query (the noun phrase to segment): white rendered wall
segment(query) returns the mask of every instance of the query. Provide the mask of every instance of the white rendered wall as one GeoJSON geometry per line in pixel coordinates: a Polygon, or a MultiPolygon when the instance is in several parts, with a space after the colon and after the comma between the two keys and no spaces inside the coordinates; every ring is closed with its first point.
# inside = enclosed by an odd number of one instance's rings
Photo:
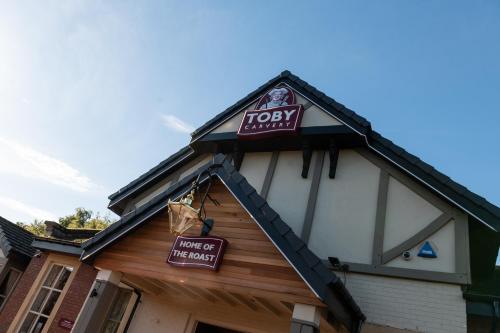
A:
{"type": "Polygon", "coordinates": [[[272,154],[273,153],[267,152],[263,152],[261,153],[245,153],[243,161],[239,172],[245,177],[249,184],[253,186],[259,194],[261,192],[264,179],[268,169],[272,154]]]}
{"type": "Polygon", "coordinates": [[[309,177],[305,179],[301,177],[302,165],[302,151],[283,151],[279,153],[279,157],[271,184],[267,200],[269,204],[293,230],[300,238],[302,230],[312,177],[317,152],[313,153],[309,173],[309,177]]]}
{"type": "Polygon", "coordinates": [[[367,318],[367,322],[420,332],[437,333],[466,333],[466,303],[462,296],[461,286],[455,285],[420,281],[350,273],[347,277],[346,285],[351,294],[367,318]]]}
{"type": "Polygon", "coordinates": [[[421,243],[410,250],[414,256],[409,262],[399,257],[387,263],[386,265],[392,267],[427,270],[452,273],[456,272],[455,265],[455,222],[452,220],[437,232],[421,243]],[[417,255],[420,248],[424,243],[426,241],[430,241],[433,248],[437,253],[437,258],[432,259],[419,257],[417,255]]]}
{"type": "Polygon", "coordinates": [[[305,111],[302,120],[300,128],[301,127],[326,126],[337,126],[342,124],[332,116],[328,114],[314,105],[305,111]]]}
{"type": "Polygon", "coordinates": [[[345,261],[370,264],[372,259],[373,236],[374,232],[380,169],[353,150],[341,150],[339,157],[335,179],[329,179],[329,162],[328,155],[325,156],[315,213],[308,247],[321,258],[332,256],[338,257],[341,261],[345,261]]]}
{"type": "Polygon", "coordinates": [[[238,131],[240,125],[243,118],[244,112],[247,110],[251,110],[255,109],[256,102],[255,102],[248,107],[243,109],[238,113],[236,115],[229,119],[213,130],[209,133],[217,133],[234,132],[238,131]]]}
{"type": "Polygon", "coordinates": [[[442,213],[440,210],[414,192],[406,186],[390,176],[388,190],[386,216],[386,220],[384,242],[384,252],[401,243],[412,236],[430,223],[442,213]]]}

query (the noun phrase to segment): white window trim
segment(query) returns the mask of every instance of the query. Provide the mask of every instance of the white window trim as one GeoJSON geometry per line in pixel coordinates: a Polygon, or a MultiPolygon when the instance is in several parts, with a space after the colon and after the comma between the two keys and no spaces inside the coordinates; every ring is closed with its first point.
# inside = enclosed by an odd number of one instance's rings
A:
{"type": "Polygon", "coordinates": [[[54,291],[59,293],[58,300],[57,298],[56,303],[62,295],[64,288],[69,280],[69,276],[62,289],[58,289],[54,287],[43,286],[43,284],[48,277],[50,273],[55,266],[61,266],[62,268],[60,272],[56,276],[53,283],[56,284],[59,280],[64,272],[66,267],[71,267],[70,277],[73,272],[74,268],[72,266],[53,263],[47,271],[45,275],[41,286],[37,290],[23,319],[20,326],[19,330],[30,313],[36,315],[37,317],[34,322],[35,324],[41,316],[47,319],[46,325],[49,324],[48,322],[51,315],[54,310],[55,306],[51,309],[50,314],[46,315],[42,313],[42,312],[50,298],[50,296],[54,291]],[[36,300],[42,289],[49,290],[46,297],[40,306],[39,312],[30,309],[36,300]]]}
{"type": "Polygon", "coordinates": [[[68,279],[61,295],[57,301],[47,322],[41,333],[47,333],[55,317],[64,298],[76,275],[76,272],[79,270],[81,263],[76,257],[69,257],[64,255],[49,253],[35,280],[13,320],[6,333],[13,333],[18,332],[22,325],[25,317],[30,308],[36,294],[42,285],[52,265],[57,264],[55,265],[69,266],[73,267],[73,271],[68,279]]]}
{"type": "Polygon", "coordinates": [[[123,333],[125,330],[127,324],[133,311],[135,305],[138,298],[138,294],[136,293],[134,289],[127,285],[122,283],[120,283],[119,288],[132,290],[132,294],[129,301],[129,302],[123,315],[120,324],[118,328],[117,333],[123,333]]]}

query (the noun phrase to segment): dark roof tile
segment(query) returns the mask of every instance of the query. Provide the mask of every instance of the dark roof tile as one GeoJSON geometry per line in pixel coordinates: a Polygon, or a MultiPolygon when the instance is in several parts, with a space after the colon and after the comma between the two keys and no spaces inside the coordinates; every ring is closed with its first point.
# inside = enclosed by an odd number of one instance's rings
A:
{"type": "Polygon", "coordinates": [[[261,197],[255,190],[251,195],[249,195],[250,198],[255,205],[255,206],[259,208],[263,207],[266,203],[266,200],[261,197]]]}
{"type": "Polygon", "coordinates": [[[17,225],[1,217],[0,218],[0,246],[2,250],[6,251],[5,255],[8,256],[10,251],[12,250],[29,257],[32,257],[36,251],[31,245],[34,235],[28,231],[17,225]]]}
{"type": "Polygon", "coordinates": [[[283,236],[289,233],[293,233],[293,232],[289,226],[278,216],[279,217],[275,218],[272,222],[272,225],[275,227],[279,234],[283,236]]]}
{"type": "Polygon", "coordinates": [[[278,216],[279,218],[279,214],[274,210],[266,203],[262,208],[261,206],[261,210],[268,221],[274,221],[278,216]]]}
{"type": "Polygon", "coordinates": [[[298,252],[304,259],[307,262],[308,266],[312,268],[317,265],[320,261],[320,260],[308,247],[304,246],[303,248],[298,251],[298,252]]]}

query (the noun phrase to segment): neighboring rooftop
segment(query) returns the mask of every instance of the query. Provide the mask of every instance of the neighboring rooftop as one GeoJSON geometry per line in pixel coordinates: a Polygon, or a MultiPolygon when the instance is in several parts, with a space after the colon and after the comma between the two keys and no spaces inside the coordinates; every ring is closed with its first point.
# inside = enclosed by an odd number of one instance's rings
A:
{"type": "Polygon", "coordinates": [[[45,227],[47,237],[54,239],[70,241],[78,241],[80,242],[87,239],[91,238],[101,230],[95,229],[79,229],[67,228],[56,222],[50,221],[45,221],[46,229],[45,227]]]}
{"type": "Polygon", "coordinates": [[[34,248],[47,251],[64,253],[66,254],[80,256],[82,252],[81,242],[77,241],[73,241],[57,239],[53,238],[35,236],[32,245],[34,248]]]}
{"type": "Polygon", "coordinates": [[[31,246],[31,244],[34,238],[33,234],[19,226],[9,221],[2,217],[0,217],[0,247],[7,257],[13,251],[25,256],[32,257],[35,253],[36,249],[31,246]]]}

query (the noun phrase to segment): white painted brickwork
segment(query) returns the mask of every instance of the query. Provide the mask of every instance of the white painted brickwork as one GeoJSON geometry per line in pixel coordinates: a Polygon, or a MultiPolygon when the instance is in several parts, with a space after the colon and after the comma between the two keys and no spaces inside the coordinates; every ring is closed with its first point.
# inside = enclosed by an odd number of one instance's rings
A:
{"type": "Polygon", "coordinates": [[[462,295],[460,286],[447,284],[411,280],[350,273],[347,277],[346,286],[366,316],[368,322],[397,328],[429,333],[466,333],[466,305],[462,295]]]}

